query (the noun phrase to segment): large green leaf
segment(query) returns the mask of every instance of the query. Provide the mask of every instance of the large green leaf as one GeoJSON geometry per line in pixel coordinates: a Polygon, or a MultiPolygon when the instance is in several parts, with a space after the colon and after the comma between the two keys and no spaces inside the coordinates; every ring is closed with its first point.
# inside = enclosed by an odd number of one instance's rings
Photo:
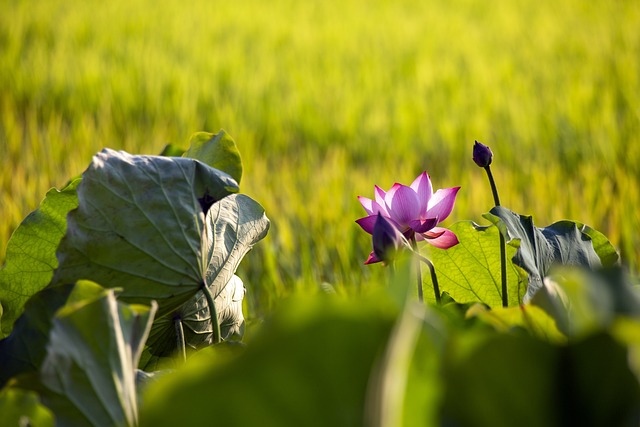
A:
{"type": "Polygon", "coordinates": [[[243,166],[239,151],[234,140],[224,130],[220,130],[217,134],[202,132],[195,133],[190,140],[190,146],[183,156],[196,159],[210,166],[225,172],[235,179],[237,183],[240,183],[243,171],[243,166]]]}
{"type": "Polygon", "coordinates": [[[29,214],[15,231],[7,245],[5,265],[0,271],[0,301],[3,310],[0,336],[5,336],[10,333],[15,321],[22,312],[25,303],[29,298],[48,284],[58,263],[56,256],[56,249],[66,230],[66,217],[68,212],[78,206],[76,188],[81,180],[75,180],[61,190],[50,189],[38,209],[29,214]]]}
{"type": "MultiPolygon", "coordinates": [[[[203,267],[206,271],[205,281],[213,296],[222,338],[237,334],[242,335],[243,330],[242,301],[244,294],[244,288],[239,278],[232,279],[241,260],[254,244],[266,236],[270,223],[262,207],[248,196],[239,194],[226,197],[213,205],[207,214],[206,225],[203,235],[203,267]]],[[[176,348],[175,319],[181,319],[185,328],[185,337],[188,345],[196,349],[211,344],[213,327],[208,305],[203,292],[199,290],[196,295],[171,315],[157,320],[154,324],[149,340],[149,345],[153,354],[160,356],[171,354],[176,348]]]]}
{"type": "Polygon", "coordinates": [[[558,264],[564,265],[581,266],[592,268],[602,266],[603,260],[607,263],[614,263],[618,259],[611,254],[616,252],[609,243],[598,233],[582,224],[570,221],[560,221],[544,228],[536,228],[531,217],[517,214],[503,207],[494,207],[485,217],[497,226],[503,234],[509,245],[518,249],[513,257],[513,262],[525,271],[528,279],[528,285],[524,300],[528,301],[542,287],[543,279],[551,267],[558,264]],[[597,238],[597,246],[601,256],[595,251],[591,236],[597,238]]]}
{"type": "Polygon", "coordinates": [[[108,287],[122,287],[120,298],[128,302],[149,304],[150,300],[157,300],[159,305],[159,317],[177,308],[195,294],[204,282],[207,263],[202,262],[207,254],[207,248],[201,248],[205,214],[210,202],[215,202],[237,190],[237,184],[231,177],[194,159],[154,156],[137,156],[106,149],[96,155],[77,189],[79,206],[68,215],[68,228],[58,250],[59,266],[53,278],[54,282],[74,282],[79,279],[89,279],[108,287]]]}
{"type": "Polygon", "coordinates": [[[145,396],[140,419],[142,426],[175,425],[272,426],[354,426],[363,425],[366,397],[372,371],[386,344],[392,324],[392,313],[361,301],[357,304],[347,303],[328,297],[315,296],[312,300],[290,301],[269,320],[240,355],[226,361],[218,362],[216,356],[221,347],[211,354],[205,349],[189,360],[185,369],[159,379],[157,383],[151,384],[145,396]]]}
{"type": "Polygon", "coordinates": [[[47,353],[37,377],[19,380],[18,386],[31,387],[39,391],[43,402],[56,416],[56,425],[63,426],[90,425],[97,426],[136,425],[138,417],[137,397],[135,384],[137,364],[157,306],[131,306],[117,301],[113,290],[107,290],[100,298],[82,301],[63,307],[54,318],[47,347],[47,353]]]}
{"type": "MultiPolygon", "coordinates": [[[[459,239],[459,244],[448,249],[441,249],[430,247],[428,256],[434,264],[441,292],[446,292],[455,300],[460,303],[481,302],[491,307],[497,307],[502,306],[500,266],[500,241],[498,229],[494,226],[480,226],[470,221],[461,221],[453,224],[450,228],[459,239]]],[[[509,305],[518,305],[521,301],[525,291],[524,285],[510,259],[515,253],[515,248],[507,247],[507,256],[508,260],[507,275],[509,305]]],[[[433,300],[432,282],[427,270],[423,267],[424,294],[426,298],[433,300]]]]}

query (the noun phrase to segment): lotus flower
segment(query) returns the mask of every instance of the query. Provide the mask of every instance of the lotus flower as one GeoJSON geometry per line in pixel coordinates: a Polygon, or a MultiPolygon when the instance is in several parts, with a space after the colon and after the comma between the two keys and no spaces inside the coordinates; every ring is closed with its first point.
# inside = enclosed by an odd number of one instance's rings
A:
{"type": "MultiPolygon", "coordinates": [[[[458,240],[454,233],[437,225],[448,217],[453,208],[459,187],[440,189],[434,193],[430,179],[427,173],[423,172],[413,182],[410,186],[395,183],[390,190],[386,192],[376,185],[375,190],[375,200],[360,196],[359,200],[368,215],[355,221],[368,233],[372,235],[378,214],[386,218],[408,239],[425,240],[430,244],[439,248],[446,249],[457,244],[458,240]]],[[[365,264],[382,261],[372,252],[365,264]]]]}

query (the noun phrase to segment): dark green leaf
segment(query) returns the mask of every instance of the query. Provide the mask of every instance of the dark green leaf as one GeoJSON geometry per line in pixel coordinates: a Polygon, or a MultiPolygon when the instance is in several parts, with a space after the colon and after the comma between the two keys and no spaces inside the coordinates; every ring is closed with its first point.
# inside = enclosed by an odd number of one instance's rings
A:
{"type": "Polygon", "coordinates": [[[44,404],[52,410],[56,418],[56,425],[63,426],[91,425],[96,426],[136,425],[138,416],[136,385],[136,369],[142,346],[147,336],[156,308],[155,302],[151,307],[129,305],[117,302],[113,290],[108,290],[101,297],[93,300],[86,300],[64,306],[54,318],[47,347],[47,352],[37,378],[20,379],[18,386],[36,388],[40,393],[44,404]]]}
{"type": "MultiPolygon", "coordinates": [[[[498,229],[493,226],[480,226],[470,221],[461,221],[453,224],[450,228],[459,239],[459,244],[448,249],[441,249],[430,247],[428,256],[434,264],[441,292],[446,292],[456,301],[460,303],[481,302],[491,307],[502,307],[500,265],[500,241],[498,229]]],[[[507,276],[509,305],[517,305],[521,302],[525,289],[524,284],[520,278],[515,267],[510,260],[515,253],[515,249],[507,246],[507,276]]],[[[427,269],[423,267],[424,294],[427,299],[434,300],[431,279],[427,269]]]]}
{"type": "Polygon", "coordinates": [[[133,156],[126,153],[106,149],[96,155],[77,189],[79,206],[69,214],[67,233],[61,242],[58,252],[60,264],[53,280],[57,282],[74,282],[79,279],[89,279],[108,287],[122,287],[120,298],[128,302],[149,304],[150,300],[158,300],[160,316],[177,308],[195,294],[202,285],[205,276],[207,248],[201,248],[205,216],[199,200],[206,195],[216,201],[237,190],[237,184],[225,174],[193,159],[153,156],[133,156]]]}
{"type": "Polygon", "coordinates": [[[592,426],[638,426],[640,421],[640,387],[629,366],[630,354],[628,349],[607,334],[600,333],[577,342],[567,348],[559,370],[559,378],[564,379],[564,388],[559,388],[559,412],[564,412],[564,421],[561,425],[592,426]]]}
{"type": "Polygon", "coordinates": [[[582,224],[569,221],[559,221],[546,228],[535,228],[531,217],[519,215],[503,207],[495,207],[488,213],[483,216],[499,227],[509,245],[518,248],[517,253],[512,257],[514,263],[519,266],[528,274],[528,285],[524,300],[528,302],[542,285],[542,280],[552,266],[557,264],[589,267],[593,268],[602,266],[601,259],[594,249],[589,233],[597,237],[597,242],[603,257],[609,262],[612,258],[609,246],[593,230],[584,228],[582,224]]]}
{"type": "MultiPolygon", "coordinates": [[[[216,309],[221,328],[221,338],[230,338],[232,334],[241,336],[243,332],[242,299],[244,295],[244,288],[240,279],[231,280],[241,260],[254,244],[266,236],[270,225],[263,208],[256,202],[247,196],[239,194],[229,196],[214,204],[207,215],[205,230],[203,234],[203,257],[207,271],[205,280],[215,299],[216,309]],[[230,283],[234,287],[226,289],[230,283]]],[[[202,291],[198,291],[196,295],[173,314],[156,320],[149,338],[149,345],[153,355],[164,356],[171,354],[176,348],[175,319],[180,318],[183,323],[187,345],[197,349],[211,344],[213,327],[208,305],[202,291]]]]}
{"type": "Polygon", "coordinates": [[[450,350],[444,359],[446,367],[444,371],[446,386],[442,425],[509,427],[515,426],[550,427],[565,425],[558,416],[559,410],[557,401],[560,397],[557,388],[557,369],[560,359],[560,355],[556,347],[523,334],[517,335],[498,334],[488,331],[483,335],[476,330],[472,333],[460,334],[449,345],[450,350]]]}
{"type": "Polygon", "coordinates": [[[6,383],[9,379],[19,374],[37,371],[45,357],[47,344],[49,340],[49,334],[55,312],[66,304],[88,299],[93,299],[102,294],[103,288],[93,283],[86,281],[80,281],[75,284],[60,284],[46,287],[29,299],[22,314],[15,323],[15,327],[9,336],[0,341],[0,387],[6,383]]]}
{"type": "Polygon", "coordinates": [[[54,188],[49,191],[37,210],[29,214],[15,231],[8,243],[5,264],[0,271],[0,302],[2,306],[2,327],[0,336],[5,336],[10,333],[15,321],[22,312],[26,301],[50,282],[54,270],[57,266],[56,249],[66,230],[66,219],[67,213],[78,206],[76,188],[80,181],[79,179],[72,182],[60,191],[54,188]]]}
{"type": "Polygon", "coordinates": [[[196,159],[212,167],[220,170],[230,175],[239,184],[241,181],[243,170],[241,157],[235,142],[224,130],[220,130],[217,134],[202,132],[195,133],[190,140],[190,147],[182,156],[196,159]]]}

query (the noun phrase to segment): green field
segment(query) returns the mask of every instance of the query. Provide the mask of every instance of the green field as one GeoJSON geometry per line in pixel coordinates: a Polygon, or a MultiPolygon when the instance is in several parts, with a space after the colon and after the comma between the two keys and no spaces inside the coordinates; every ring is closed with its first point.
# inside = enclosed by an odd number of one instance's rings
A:
{"type": "Polygon", "coordinates": [[[239,274],[245,279],[250,315],[258,315],[291,291],[315,292],[322,283],[330,283],[340,293],[356,293],[383,270],[362,265],[372,243],[353,221],[364,214],[356,196],[372,196],[374,183],[388,189],[395,181],[409,184],[421,170],[428,170],[436,188],[462,185],[454,212],[446,224],[468,218],[479,222],[493,204],[486,178],[470,159],[474,138],[491,146],[495,155],[493,168],[504,205],[534,218],[540,227],[565,218],[580,220],[607,234],[633,272],[640,264],[640,1],[486,1],[468,0],[413,2],[403,0],[366,2],[355,0],[298,2],[282,0],[272,2],[168,1],[9,1],[3,0],[0,25],[0,261],[12,231],[52,186],[60,187],[87,167],[93,154],[105,147],[157,155],[168,141],[185,145],[193,131],[225,129],[234,137],[243,156],[245,170],[241,190],[263,204],[272,223],[270,235],[247,256],[239,274]]]}

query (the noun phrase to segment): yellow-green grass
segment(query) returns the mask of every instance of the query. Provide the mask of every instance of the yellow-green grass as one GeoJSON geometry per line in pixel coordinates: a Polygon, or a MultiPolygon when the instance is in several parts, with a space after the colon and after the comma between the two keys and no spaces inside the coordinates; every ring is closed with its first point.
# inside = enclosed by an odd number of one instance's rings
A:
{"type": "Polygon", "coordinates": [[[416,2],[404,0],[256,1],[227,2],[217,1],[1,1],[0,17],[0,261],[12,231],[49,189],[84,171],[94,153],[105,146],[137,153],[159,153],[166,142],[186,143],[192,131],[226,129],[237,141],[246,167],[241,189],[264,205],[273,225],[270,235],[249,254],[240,272],[247,283],[249,304],[257,314],[291,291],[314,291],[325,281],[343,293],[356,293],[383,269],[361,265],[370,249],[370,239],[353,221],[364,214],[355,196],[372,196],[374,183],[388,189],[395,181],[409,183],[421,170],[428,170],[436,188],[462,185],[450,222],[468,218],[482,223],[481,215],[494,205],[485,175],[470,159],[474,138],[491,146],[495,155],[493,168],[504,205],[534,218],[540,227],[565,218],[580,220],[606,233],[633,271],[640,263],[640,3],[634,0],[587,2],[582,1],[466,0],[416,2]]]}

